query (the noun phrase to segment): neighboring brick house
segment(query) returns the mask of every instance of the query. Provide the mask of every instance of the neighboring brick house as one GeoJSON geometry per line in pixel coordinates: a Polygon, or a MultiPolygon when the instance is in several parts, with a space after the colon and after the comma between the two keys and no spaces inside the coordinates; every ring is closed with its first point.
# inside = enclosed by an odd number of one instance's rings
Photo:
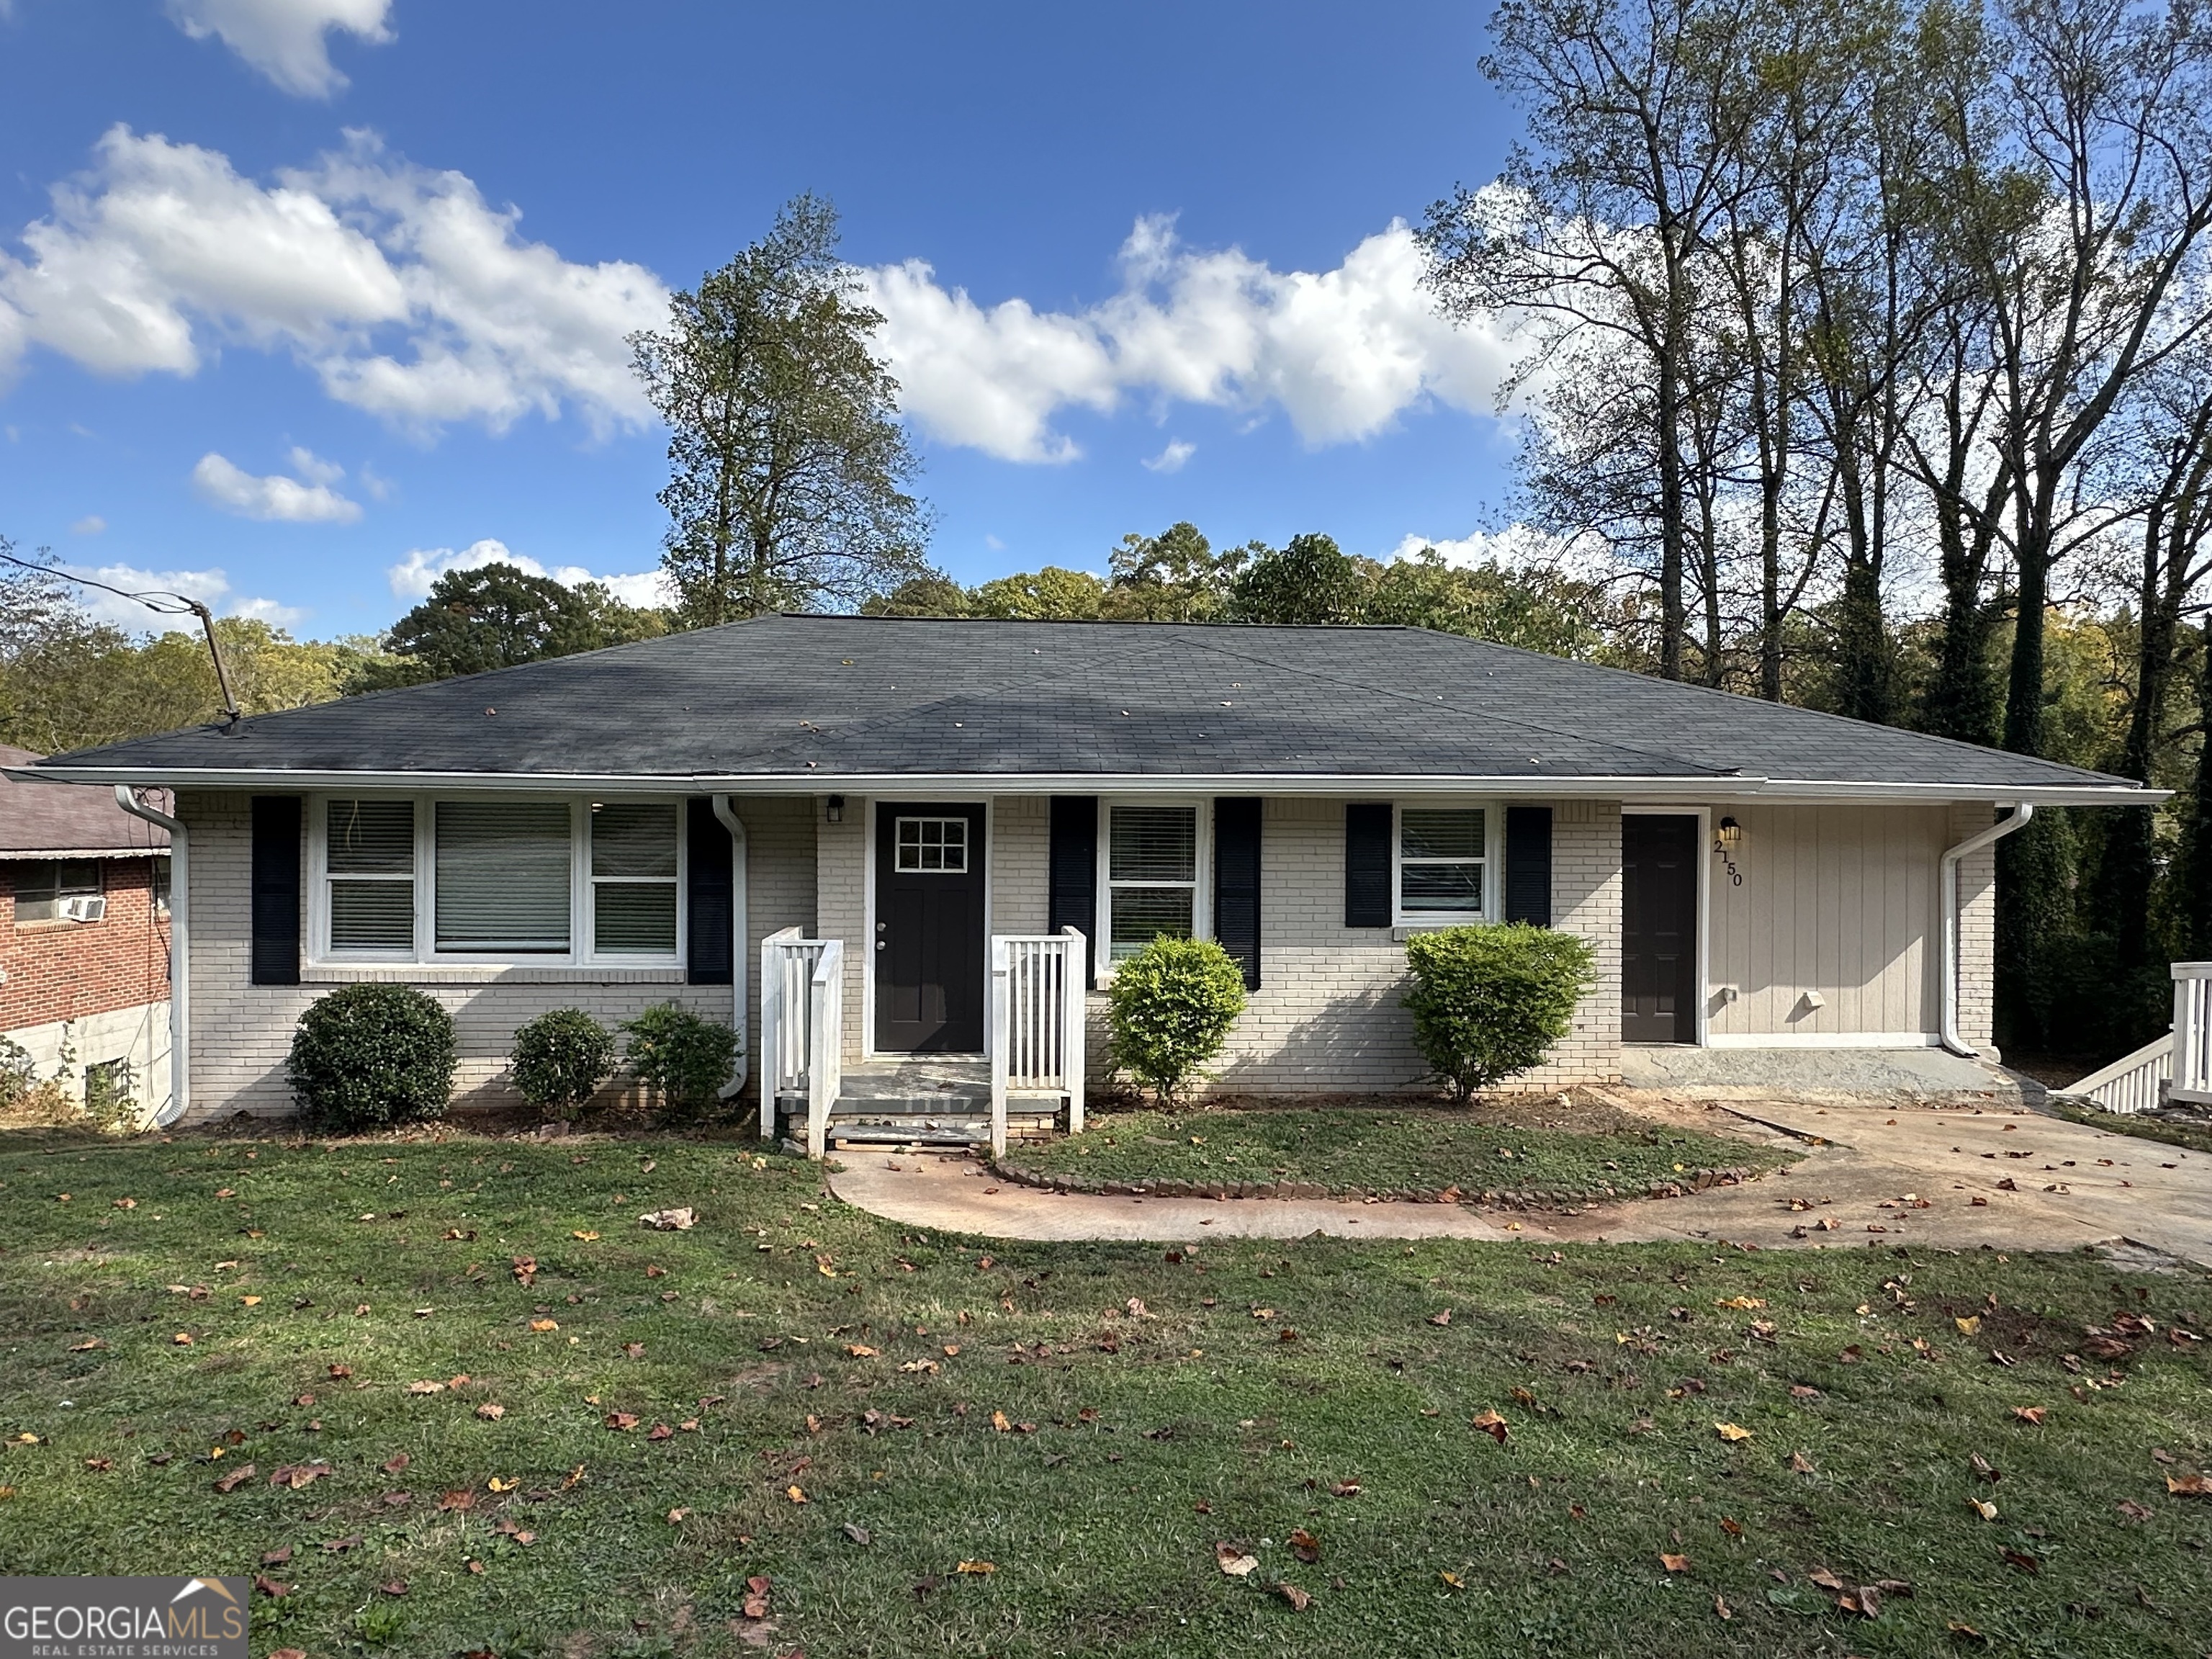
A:
{"type": "Polygon", "coordinates": [[[290,1110],[283,1060],[300,1012],[331,987],[368,981],[416,985],[455,1014],[464,1102],[512,1102],[506,1059],[518,1024],[550,1007],[580,1006],[611,1022],[664,1000],[732,1019],[745,1039],[745,1086],[811,1121],[901,1101],[969,1120],[992,1055],[992,1101],[1055,1078],[1062,1097],[1078,1046],[1101,1079],[1103,988],[1121,959],[1162,932],[1214,937],[1244,969],[1249,1002],[1214,1071],[1220,1090],[1322,1094],[1421,1087],[1404,993],[1408,935],[1455,922],[1519,920],[1577,933],[1593,945],[1595,978],[1566,1039],[1522,1087],[1617,1080],[1626,1048],[1946,1048],[1990,1055],[1995,841],[2043,805],[2149,805],[2160,793],[2076,768],[1418,629],[952,621],[775,617],[51,758],[40,775],[175,789],[185,884],[178,953],[188,957],[188,1116],[290,1110]]]}
{"type": "MultiPolygon", "coordinates": [[[[166,832],[120,810],[110,788],[59,787],[0,776],[0,1035],[27,1052],[40,1081],[57,1080],[78,1100],[93,1092],[135,1101],[144,1115],[169,1097],[169,845],[166,832]]],[[[0,744],[0,767],[28,765],[37,755],[0,744]]]]}

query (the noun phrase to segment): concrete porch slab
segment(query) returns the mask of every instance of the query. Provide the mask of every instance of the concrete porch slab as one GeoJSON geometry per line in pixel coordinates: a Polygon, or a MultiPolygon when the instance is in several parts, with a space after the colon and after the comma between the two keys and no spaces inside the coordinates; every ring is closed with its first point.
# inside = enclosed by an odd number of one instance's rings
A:
{"type": "Polygon", "coordinates": [[[2039,1103],[2044,1093],[2041,1085],[1996,1066],[1962,1058],[1939,1048],[1744,1048],[1629,1044],[1621,1050],[1622,1087],[1677,1093],[1756,1093],[1764,1097],[1841,1094],[1987,1095],[2039,1103]]]}

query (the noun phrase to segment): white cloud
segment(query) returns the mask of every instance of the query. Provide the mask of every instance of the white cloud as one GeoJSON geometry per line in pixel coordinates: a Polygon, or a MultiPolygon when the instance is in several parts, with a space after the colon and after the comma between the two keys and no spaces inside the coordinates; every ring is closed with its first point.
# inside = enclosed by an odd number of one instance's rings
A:
{"type": "Polygon", "coordinates": [[[196,491],[207,501],[234,515],[261,520],[300,523],[351,523],[362,518],[362,507],[329,487],[343,471],[296,447],[292,453],[294,466],[307,475],[309,482],[281,474],[258,477],[248,473],[217,453],[210,452],[201,458],[191,475],[196,491]]]}
{"type": "Polygon", "coordinates": [[[206,355],[228,343],[290,351],[315,371],[331,395],[418,433],[466,420],[501,431],[532,411],[550,418],[573,406],[595,431],[647,422],[652,412],[629,370],[626,334],[664,319],[667,294],[653,272],[629,262],[578,264],[518,235],[519,210],[492,208],[464,174],[419,168],[386,154],[372,134],[349,132],[344,149],[264,184],[240,176],[222,154],[115,126],[100,140],[90,172],[52,189],[53,212],[23,230],[24,259],[0,249],[0,379],[30,344],[41,344],[100,374],[195,373],[206,355]]]}
{"type": "Polygon", "coordinates": [[[385,44],[395,38],[386,23],[392,0],[167,0],[170,16],[194,40],[217,38],[283,90],[302,96],[326,97],[348,82],[329,61],[325,35],[335,30],[350,33],[368,44],[385,44]]]}
{"type": "Polygon", "coordinates": [[[1020,462],[1065,462],[1080,453],[1071,438],[1053,429],[1054,416],[1069,407],[1109,412],[1127,395],[1253,411],[1280,408],[1309,447],[1363,440],[1385,430],[1406,410],[1431,400],[1486,413],[1511,365],[1512,348],[1487,325],[1453,327],[1419,287],[1424,258],[1410,229],[1400,221],[1358,244],[1334,271],[1281,273],[1235,249],[1196,252],[1178,242],[1169,217],[1139,219],[1121,252],[1122,286],[1111,298],[1079,313],[1041,313],[1018,298],[984,309],[963,289],[946,290],[921,260],[866,271],[874,303],[887,315],[883,345],[901,382],[903,408],[938,439],[1020,462]]]}
{"type": "Polygon", "coordinates": [[[399,562],[386,568],[392,593],[410,602],[426,598],[438,578],[452,570],[477,568],[495,562],[510,565],[527,574],[550,577],[570,587],[586,581],[600,582],[625,604],[643,608],[672,604],[673,595],[660,571],[596,575],[585,567],[574,565],[548,567],[529,556],[517,555],[495,538],[483,538],[459,550],[447,548],[409,550],[399,562]]]}
{"type": "Polygon", "coordinates": [[[99,514],[89,514],[72,523],[69,527],[71,534],[84,536],[94,536],[103,532],[107,527],[106,521],[99,514]]]}
{"type": "MultiPolygon", "coordinates": [[[[198,600],[219,614],[262,620],[274,627],[294,628],[307,618],[308,611],[263,598],[236,595],[223,569],[154,571],[122,563],[89,568],[59,567],[64,574],[86,574],[110,586],[137,592],[182,594],[198,600]]],[[[156,612],[142,603],[98,588],[84,587],[77,591],[88,611],[97,618],[133,633],[167,631],[192,625],[189,617],[156,612]]]]}
{"type": "Polygon", "coordinates": [[[1140,464],[1149,470],[1161,474],[1172,474],[1179,471],[1195,452],[1196,445],[1193,442],[1179,439],[1172,439],[1158,456],[1144,459],[1140,464]]]}
{"type": "Polygon", "coordinates": [[[1498,532],[1474,531],[1461,538],[1435,538],[1415,534],[1405,535],[1385,557],[1389,562],[1413,559],[1431,547],[1451,567],[1468,568],[1493,562],[1510,568],[1550,568],[1574,576],[1601,576],[1611,573],[1600,538],[1564,538],[1517,521],[1498,532]]]}

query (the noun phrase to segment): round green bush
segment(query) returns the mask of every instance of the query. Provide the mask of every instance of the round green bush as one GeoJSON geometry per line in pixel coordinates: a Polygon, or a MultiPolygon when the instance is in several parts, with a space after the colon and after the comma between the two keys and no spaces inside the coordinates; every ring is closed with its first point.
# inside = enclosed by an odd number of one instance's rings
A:
{"type": "Polygon", "coordinates": [[[519,1091],[531,1105],[560,1121],[568,1121],[617,1069],[615,1038],[605,1026],[581,1009],[563,1008],[538,1016],[517,1029],[510,1060],[510,1073],[519,1091]]]}
{"type": "Polygon", "coordinates": [[[621,1027],[628,1041],[624,1057],[630,1070],[648,1089],[663,1109],[686,1115],[711,1109],[734,1069],[738,1039],[730,1025],[703,1018],[672,1002],[651,1006],[621,1027]]]}
{"type": "Polygon", "coordinates": [[[458,1053],[453,1018],[432,998],[407,986],[361,983],[338,989],[313,1003],[300,1018],[288,1062],[288,1075],[295,1097],[311,1115],[343,1129],[362,1129],[440,1116],[449,1102],[458,1053]]]}
{"type": "Polygon", "coordinates": [[[1242,969],[1223,948],[1212,940],[1162,936],[1117,966],[1108,995],[1110,1059],[1113,1066],[1151,1090],[1164,1106],[1171,1105],[1186,1085],[1202,1075],[1200,1068],[1221,1049],[1229,1030],[1247,1006],[1242,969]]]}
{"type": "Polygon", "coordinates": [[[1401,1000],[1413,1016],[1416,1044],[1437,1078],[1449,1085],[1457,1101],[1464,1104],[1475,1091],[1539,1064],[1570,1029],[1573,1010],[1589,985],[1593,953],[1589,943],[1573,935],[1519,923],[1459,927],[1415,935],[1407,941],[1407,956],[1415,986],[1401,1000]]]}

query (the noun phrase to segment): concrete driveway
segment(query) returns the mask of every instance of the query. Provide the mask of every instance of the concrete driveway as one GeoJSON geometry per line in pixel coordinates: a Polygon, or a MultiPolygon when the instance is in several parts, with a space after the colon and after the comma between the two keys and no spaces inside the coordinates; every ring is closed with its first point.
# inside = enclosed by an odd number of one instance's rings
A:
{"type": "Polygon", "coordinates": [[[1011,1239],[1183,1242],[1213,1237],[1457,1237],[1480,1240],[1623,1242],[1693,1239],[1737,1242],[1770,1248],[1907,1247],[2052,1250],[2130,1243],[2167,1255],[2212,1267],[2212,1157],[2058,1119],[2011,1103],[1948,1105],[1907,1098],[1695,1101],[1649,1091],[1606,1091],[1612,1102],[1640,1115],[1750,1140],[1820,1141],[1793,1170],[1748,1183],[1680,1198],[1598,1205],[1572,1214],[1486,1211],[1438,1205],[1254,1200],[1134,1199],[1051,1193],[1000,1180],[966,1157],[852,1152],[830,1184],[841,1200],[908,1224],[1011,1239]]]}

